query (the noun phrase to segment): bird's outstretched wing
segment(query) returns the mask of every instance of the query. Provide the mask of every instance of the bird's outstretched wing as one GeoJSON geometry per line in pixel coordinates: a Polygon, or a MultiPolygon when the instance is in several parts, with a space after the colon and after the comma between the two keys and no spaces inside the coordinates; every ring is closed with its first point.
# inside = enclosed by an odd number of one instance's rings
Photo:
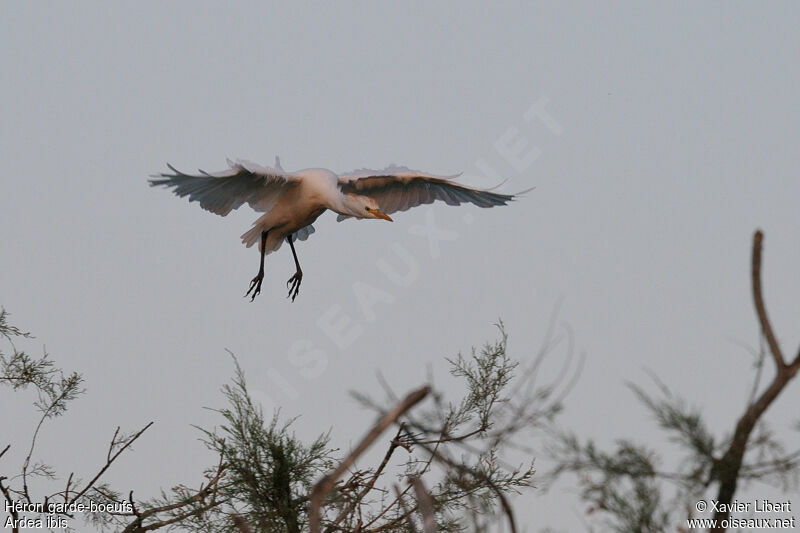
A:
{"type": "Polygon", "coordinates": [[[265,212],[270,210],[284,192],[299,182],[298,176],[283,171],[276,157],[276,168],[264,167],[245,160],[228,161],[229,169],[214,173],[208,173],[200,170],[198,175],[187,174],[179,171],[169,164],[167,165],[173,173],[163,173],[151,176],[150,186],[164,185],[173,188],[175,194],[181,197],[189,196],[189,201],[199,201],[201,208],[223,216],[247,202],[255,211],[265,212]]]}
{"type": "Polygon", "coordinates": [[[461,174],[450,176],[439,176],[425,173],[398,166],[391,166],[381,170],[362,169],[339,175],[339,186],[343,193],[363,195],[373,197],[384,213],[389,214],[399,211],[403,211],[422,204],[429,204],[439,199],[450,205],[459,205],[463,203],[471,203],[480,207],[491,207],[504,205],[516,197],[511,194],[503,194],[487,190],[469,187],[452,181],[461,174]]]}

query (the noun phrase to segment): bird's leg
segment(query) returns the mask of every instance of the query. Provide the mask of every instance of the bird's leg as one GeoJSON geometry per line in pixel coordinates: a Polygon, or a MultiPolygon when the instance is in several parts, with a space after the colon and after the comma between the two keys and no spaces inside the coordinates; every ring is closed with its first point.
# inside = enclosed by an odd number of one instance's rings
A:
{"type": "Polygon", "coordinates": [[[289,291],[287,297],[291,297],[292,301],[294,301],[299,291],[299,289],[303,275],[293,243],[293,239],[291,235],[287,236],[287,241],[291,248],[296,267],[296,272],[287,282],[287,287],[289,287],[289,291]]]}
{"type": "Polygon", "coordinates": [[[261,235],[261,243],[260,268],[258,273],[252,280],[248,290],[244,297],[247,297],[252,292],[251,299],[251,303],[261,291],[261,287],[264,276],[264,265],[266,246],[266,242],[268,231],[264,231],[261,235]]]}

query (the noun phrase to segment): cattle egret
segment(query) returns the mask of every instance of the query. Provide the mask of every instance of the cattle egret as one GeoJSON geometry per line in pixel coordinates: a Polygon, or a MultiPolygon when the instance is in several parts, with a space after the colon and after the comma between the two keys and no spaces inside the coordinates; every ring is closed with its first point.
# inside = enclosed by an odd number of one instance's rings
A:
{"type": "Polygon", "coordinates": [[[485,208],[504,205],[516,196],[464,186],[451,180],[459,176],[439,176],[392,165],[382,170],[363,169],[339,175],[327,169],[313,168],[290,172],[284,171],[277,156],[274,167],[263,167],[245,160],[228,161],[229,169],[214,174],[199,170],[197,175],[183,173],[168,164],[171,173],[163,173],[151,176],[150,185],[172,187],[176,195],[198,202],[203,209],[224,216],[246,203],[255,211],[264,213],[240,239],[248,248],[260,241],[260,265],[258,273],[252,280],[245,296],[251,296],[251,302],[260,293],[264,274],[264,257],[278,249],[284,240],[290,245],[296,268],[295,274],[287,281],[288,295],[294,301],[298,293],[303,276],[294,245],[295,240],[305,240],[314,230],[312,224],[326,209],[338,213],[337,222],[348,218],[392,220],[389,214],[441,200],[451,206],[467,202],[485,208]]]}

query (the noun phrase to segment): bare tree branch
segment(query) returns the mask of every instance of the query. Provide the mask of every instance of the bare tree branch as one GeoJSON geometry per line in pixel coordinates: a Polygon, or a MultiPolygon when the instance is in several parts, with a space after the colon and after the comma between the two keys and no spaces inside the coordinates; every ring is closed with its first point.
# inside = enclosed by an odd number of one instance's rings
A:
{"type": "Polygon", "coordinates": [[[504,511],[508,519],[511,533],[517,533],[516,523],[512,507],[503,493],[491,479],[480,471],[473,469],[450,459],[434,449],[430,449],[426,444],[421,446],[430,452],[434,457],[438,461],[464,474],[470,475],[482,480],[491,488],[499,500],[504,511]]]}
{"type": "Polygon", "coordinates": [[[762,333],[766,339],[777,368],[779,372],[785,365],[784,358],[768,317],[763,297],[761,278],[761,260],[762,252],[763,234],[760,230],[756,230],[753,238],[752,259],[752,288],[755,308],[759,321],[762,333]]]}
{"type": "MultiPolygon", "coordinates": [[[[11,509],[9,511],[13,520],[14,520],[16,524],[19,519],[19,514],[16,510],[14,506],[14,500],[11,495],[8,488],[4,486],[2,482],[7,478],[0,476],[0,491],[3,495],[6,501],[6,505],[11,509]]],[[[12,533],[18,533],[19,529],[16,527],[12,528],[12,533]]],[[[9,448],[7,446],[3,453],[9,448]]]]}
{"type": "Polygon", "coordinates": [[[225,466],[223,460],[224,453],[220,453],[220,460],[215,473],[204,487],[202,486],[192,495],[170,504],[154,507],[142,512],[138,510],[133,499],[133,491],[130,492],[129,498],[133,510],[132,515],[136,517],[123,531],[123,533],[142,533],[162,528],[182,521],[216,507],[223,502],[216,499],[219,482],[225,474],[225,466]],[[179,513],[171,518],[152,522],[145,525],[143,521],[159,514],[185,508],[199,502],[203,502],[202,506],[192,508],[188,511],[179,513]],[[205,503],[208,497],[212,498],[209,502],[205,503]]]}
{"type": "Polygon", "coordinates": [[[720,484],[717,499],[722,510],[716,512],[714,517],[719,525],[714,531],[724,531],[720,524],[729,517],[728,505],[732,500],[736,490],[749,437],[760,418],[800,369],[800,357],[796,358],[790,365],[786,364],[767,314],[762,291],[761,272],[763,233],[758,229],[753,236],[752,257],[752,285],[754,304],[762,332],[766,339],[776,366],[776,373],[772,381],[754,403],[750,404],[738,421],[731,443],[724,455],[714,466],[712,477],[717,479],[720,484]]]}
{"type": "Polygon", "coordinates": [[[149,428],[154,424],[150,422],[127,440],[124,445],[119,448],[116,452],[112,454],[113,447],[117,444],[115,439],[119,431],[118,427],[110,444],[106,463],[92,479],[81,490],[74,494],[69,503],[72,504],[85,494],[90,489],[91,489],[98,480],[121,454],[128,448],[149,428]]]}
{"type": "Polygon", "coordinates": [[[327,495],[344,472],[351,467],[357,458],[370,447],[385,429],[391,425],[404,413],[425,398],[431,390],[426,386],[409,393],[400,403],[382,416],[351,453],[331,472],[323,477],[314,487],[311,494],[310,528],[312,533],[320,533],[320,509],[322,501],[327,495]]]}
{"type": "Polygon", "coordinates": [[[366,495],[372,490],[377,480],[381,476],[389,461],[395,449],[401,445],[399,440],[404,430],[404,426],[401,424],[395,437],[391,442],[389,447],[382,461],[367,483],[348,506],[343,509],[326,531],[330,531],[332,527],[336,526],[352,512],[358,503],[363,500],[366,495]]]}

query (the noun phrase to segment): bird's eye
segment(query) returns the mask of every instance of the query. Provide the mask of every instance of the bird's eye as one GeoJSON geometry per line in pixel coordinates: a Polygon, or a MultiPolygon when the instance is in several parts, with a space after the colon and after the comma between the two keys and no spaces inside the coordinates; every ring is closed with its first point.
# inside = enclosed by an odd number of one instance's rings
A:
{"type": "Polygon", "coordinates": [[[370,210],[370,208],[369,207],[365,207],[365,209],[368,213],[370,210]]]}

